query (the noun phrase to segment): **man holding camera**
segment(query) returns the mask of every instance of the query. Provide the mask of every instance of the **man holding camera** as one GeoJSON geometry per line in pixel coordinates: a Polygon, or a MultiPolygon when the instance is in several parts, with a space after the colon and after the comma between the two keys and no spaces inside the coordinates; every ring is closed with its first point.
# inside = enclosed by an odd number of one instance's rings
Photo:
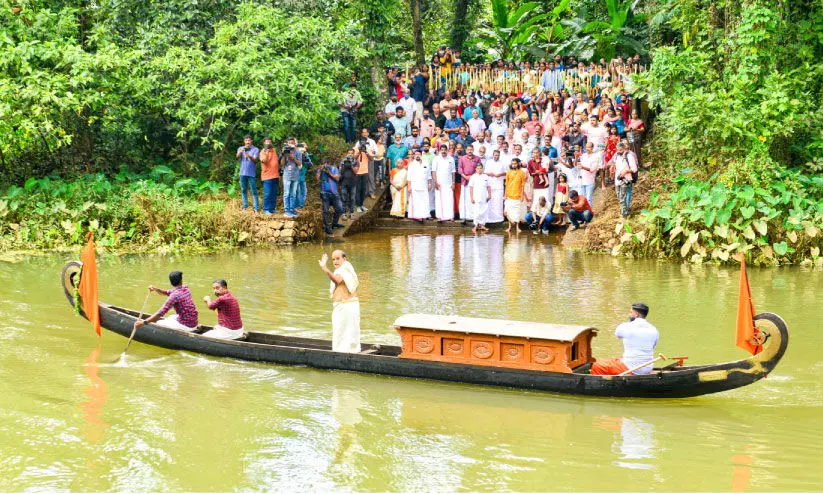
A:
{"type": "Polygon", "coordinates": [[[359,164],[355,158],[353,149],[348,149],[346,157],[340,166],[340,184],[343,207],[342,212],[350,220],[355,210],[356,180],[359,164]]]}
{"type": "Polygon", "coordinates": [[[264,149],[260,151],[261,173],[261,177],[264,189],[263,204],[264,215],[269,216],[276,213],[276,207],[277,197],[279,190],[279,158],[275,150],[272,145],[272,138],[267,136],[264,140],[264,149]]]}
{"type": "MultiPolygon", "coordinates": [[[[354,146],[355,156],[359,164],[357,175],[357,182],[356,203],[358,212],[364,212],[367,210],[363,206],[365,196],[370,193],[370,162],[372,161],[377,151],[376,144],[369,136],[368,129],[364,127],[361,132],[361,136],[358,141],[354,146]]],[[[371,186],[373,189],[373,181],[371,186]]],[[[373,198],[373,191],[371,194],[373,198]]]]}
{"type": "Polygon", "coordinates": [[[636,157],[628,150],[625,142],[622,141],[617,144],[617,151],[608,164],[615,167],[615,187],[618,199],[621,206],[621,214],[623,218],[627,218],[630,213],[631,192],[636,175],[638,170],[636,157]]]}
{"type": "Polygon", "coordinates": [[[296,218],[298,215],[295,210],[297,203],[297,196],[299,183],[301,164],[295,156],[296,152],[293,146],[285,145],[280,160],[280,168],[282,173],[285,216],[288,218],[296,218]]]}
{"type": "Polygon", "coordinates": [[[594,212],[585,196],[574,190],[569,191],[569,202],[561,203],[561,208],[566,214],[568,219],[572,224],[570,230],[576,230],[580,228],[581,224],[586,225],[592,221],[594,212]]]}
{"type": "Polygon", "coordinates": [[[247,194],[250,189],[253,199],[253,204],[254,212],[257,213],[259,209],[259,200],[256,188],[256,161],[258,160],[260,151],[254,146],[250,135],[246,135],[244,139],[244,146],[239,147],[235,156],[240,158],[240,179],[242,203],[242,210],[248,209],[248,201],[247,194]]]}
{"type": "Polygon", "coordinates": [[[340,108],[343,121],[344,134],[346,143],[353,143],[356,136],[356,112],[363,104],[363,100],[361,95],[357,89],[357,82],[353,81],[345,86],[342,99],[338,104],[340,108]]]}
{"type": "Polygon", "coordinates": [[[338,183],[340,180],[340,173],[338,168],[324,160],[316,174],[316,178],[320,185],[320,193],[322,208],[322,213],[325,233],[330,236],[333,236],[333,228],[344,227],[338,222],[343,212],[343,206],[338,191],[338,183]],[[335,208],[333,219],[330,225],[329,218],[329,206],[335,208]]]}

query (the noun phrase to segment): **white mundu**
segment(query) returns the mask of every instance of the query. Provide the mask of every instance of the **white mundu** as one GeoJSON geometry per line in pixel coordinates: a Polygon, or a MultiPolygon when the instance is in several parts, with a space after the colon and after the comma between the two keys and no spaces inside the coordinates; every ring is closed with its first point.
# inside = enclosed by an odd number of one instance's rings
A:
{"type": "MultiPolygon", "coordinates": [[[[356,293],[359,283],[357,275],[351,263],[346,260],[341,266],[334,271],[334,275],[342,278],[346,289],[352,297],[342,301],[333,302],[332,323],[333,328],[332,343],[332,352],[357,353],[361,352],[360,337],[360,306],[356,293]]],[[[337,285],[332,281],[330,285],[330,296],[333,296],[337,285]]]]}
{"type": "MultiPolygon", "coordinates": [[[[622,358],[623,363],[630,369],[649,361],[654,358],[654,351],[659,338],[659,333],[656,327],[643,318],[638,317],[632,321],[620,324],[616,329],[615,334],[617,338],[622,339],[624,347],[624,352],[622,358]]],[[[640,369],[633,371],[633,374],[649,374],[653,369],[653,365],[649,365],[640,369]]]]}
{"type": "Polygon", "coordinates": [[[489,177],[488,181],[491,189],[491,194],[487,216],[488,223],[496,223],[505,221],[504,214],[505,182],[505,173],[508,167],[502,159],[496,161],[491,159],[486,162],[485,171],[488,174],[499,174],[503,172],[504,176],[498,177],[489,177]]]}
{"type": "Polygon", "coordinates": [[[455,166],[453,158],[449,156],[443,157],[439,155],[432,160],[432,171],[436,178],[436,182],[440,187],[435,193],[435,209],[437,219],[441,221],[449,221],[454,219],[454,202],[452,186],[454,182],[454,178],[455,166]]]}
{"type": "Polygon", "coordinates": [[[488,221],[489,199],[489,178],[484,174],[476,174],[472,175],[469,181],[468,186],[471,192],[471,196],[474,200],[473,207],[473,219],[475,225],[485,225],[488,221]]]}
{"type": "Polygon", "coordinates": [[[425,219],[430,216],[429,203],[429,192],[428,188],[429,180],[428,173],[425,167],[421,161],[412,160],[409,165],[408,170],[408,180],[411,191],[409,200],[408,217],[412,219],[425,219]]]}

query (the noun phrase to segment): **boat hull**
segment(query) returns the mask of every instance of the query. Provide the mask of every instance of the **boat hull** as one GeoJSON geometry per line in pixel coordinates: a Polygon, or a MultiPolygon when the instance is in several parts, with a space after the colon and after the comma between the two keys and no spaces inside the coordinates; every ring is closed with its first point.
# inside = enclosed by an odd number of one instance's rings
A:
{"type": "MultiPolygon", "coordinates": [[[[766,376],[776,365],[785,352],[788,342],[788,330],[782,318],[773,313],[762,313],[755,317],[758,327],[770,336],[762,353],[746,359],[722,364],[683,367],[636,376],[594,376],[586,374],[524,370],[398,358],[401,348],[393,346],[362,344],[368,353],[350,354],[331,351],[331,341],[250,332],[244,341],[220,340],[149,324],[137,329],[133,340],[146,344],[169,349],[183,350],[206,355],[250,361],[412,378],[525,389],[592,396],[662,398],[683,398],[730,390],[750,384],[766,376]]],[[[101,327],[128,338],[137,319],[137,312],[100,303],[101,327]]],[[[64,268],[63,279],[64,291],[70,303],[74,303],[72,279],[79,269],[79,263],[70,263],[64,268]]],[[[200,333],[210,328],[202,326],[200,333]]]]}

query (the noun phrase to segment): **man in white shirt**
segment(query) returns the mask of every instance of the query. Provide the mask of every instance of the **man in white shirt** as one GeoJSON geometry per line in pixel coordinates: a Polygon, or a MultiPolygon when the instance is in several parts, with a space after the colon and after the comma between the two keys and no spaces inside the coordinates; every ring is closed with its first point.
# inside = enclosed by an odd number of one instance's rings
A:
{"type": "Polygon", "coordinates": [[[630,213],[631,194],[633,186],[633,179],[638,170],[636,158],[633,153],[627,150],[627,144],[622,141],[617,144],[617,151],[608,164],[615,167],[615,187],[623,218],[627,218],[630,213]]]}
{"type": "Polygon", "coordinates": [[[470,135],[476,139],[477,139],[484,135],[486,128],[485,122],[480,118],[478,110],[472,110],[472,118],[468,120],[467,124],[468,126],[470,135]]]}
{"type": "Polygon", "coordinates": [[[650,364],[636,369],[635,368],[649,362],[654,359],[654,351],[659,339],[659,333],[656,327],[649,323],[646,319],[650,308],[643,302],[639,302],[632,305],[630,313],[629,322],[620,324],[616,329],[615,336],[623,341],[624,350],[622,358],[614,358],[595,362],[591,368],[591,375],[617,375],[633,369],[632,375],[651,374],[654,365],[650,364]]]}
{"type": "Polygon", "coordinates": [[[409,93],[405,93],[403,98],[398,101],[398,104],[404,108],[405,115],[406,115],[410,122],[415,121],[416,101],[410,97],[409,93]]]}
{"type": "Polygon", "coordinates": [[[454,219],[454,181],[455,165],[453,157],[447,155],[447,146],[441,146],[439,155],[433,158],[431,167],[433,185],[435,190],[435,214],[438,221],[450,221],[454,219]]]}
{"type": "Polygon", "coordinates": [[[602,152],[605,148],[606,142],[608,135],[608,129],[604,126],[600,125],[597,115],[593,114],[589,116],[589,124],[587,125],[581,126],[581,131],[587,136],[587,142],[595,144],[595,151],[602,152]]]}
{"type": "Polygon", "coordinates": [[[508,130],[508,125],[504,122],[501,113],[495,113],[493,122],[488,127],[491,132],[493,140],[497,140],[498,136],[501,136],[505,139],[506,134],[508,130]]]}
{"type": "Polygon", "coordinates": [[[486,174],[489,178],[489,183],[491,190],[491,194],[489,202],[488,219],[488,223],[499,223],[505,221],[504,212],[505,186],[505,177],[511,160],[505,161],[501,158],[501,150],[494,150],[491,158],[487,160],[484,168],[486,174]]]}
{"type": "Polygon", "coordinates": [[[597,172],[602,166],[602,154],[599,152],[595,152],[594,144],[590,140],[586,145],[586,152],[579,157],[580,189],[591,205],[593,202],[593,194],[595,186],[595,180],[597,172]]]}

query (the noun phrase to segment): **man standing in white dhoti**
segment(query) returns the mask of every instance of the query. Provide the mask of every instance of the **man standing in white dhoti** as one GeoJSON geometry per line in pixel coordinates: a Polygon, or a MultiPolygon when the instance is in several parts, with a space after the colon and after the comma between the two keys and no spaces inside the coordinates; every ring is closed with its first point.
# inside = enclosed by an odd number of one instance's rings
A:
{"type": "Polygon", "coordinates": [[[330,279],[330,295],[333,301],[332,324],[333,328],[332,343],[332,352],[357,353],[361,352],[360,337],[360,307],[357,292],[359,282],[356,272],[343,251],[337,249],[331,254],[335,272],[330,271],[327,267],[328,255],[324,253],[322,257],[318,262],[321,268],[330,279]]]}
{"type": "Polygon", "coordinates": [[[429,198],[428,194],[431,187],[431,181],[427,170],[422,161],[422,155],[420,150],[415,150],[413,154],[413,158],[410,162],[408,168],[408,175],[407,179],[409,196],[409,200],[408,217],[421,222],[430,217],[429,202],[429,198]]]}
{"type": "Polygon", "coordinates": [[[460,218],[465,223],[473,220],[473,207],[466,189],[471,176],[475,173],[476,165],[481,162],[480,157],[474,154],[474,146],[470,144],[465,147],[466,154],[459,158],[457,168],[462,184],[459,199],[459,210],[460,218]]]}
{"type": "Polygon", "coordinates": [[[447,147],[444,144],[440,149],[440,154],[432,160],[432,177],[435,190],[435,212],[436,218],[440,221],[450,221],[454,219],[454,179],[455,165],[453,157],[449,156],[447,147]]]}
{"type": "Polygon", "coordinates": [[[504,212],[505,180],[507,169],[506,164],[500,159],[500,150],[495,150],[492,155],[492,158],[487,161],[484,168],[486,174],[489,178],[490,192],[489,208],[487,214],[489,223],[497,223],[505,221],[504,212]]]}
{"type": "Polygon", "coordinates": [[[482,163],[477,163],[475,174],[471,176],[468,185],[470,199],[473,206],[473,221],[474,223],[473,232],[477,234],[478,228],[483,231],[489,231],[485,225],[488,220],[489,200],[491,193],[489,182],[489,178],[484,174],[484,169],[482,163]]]}

